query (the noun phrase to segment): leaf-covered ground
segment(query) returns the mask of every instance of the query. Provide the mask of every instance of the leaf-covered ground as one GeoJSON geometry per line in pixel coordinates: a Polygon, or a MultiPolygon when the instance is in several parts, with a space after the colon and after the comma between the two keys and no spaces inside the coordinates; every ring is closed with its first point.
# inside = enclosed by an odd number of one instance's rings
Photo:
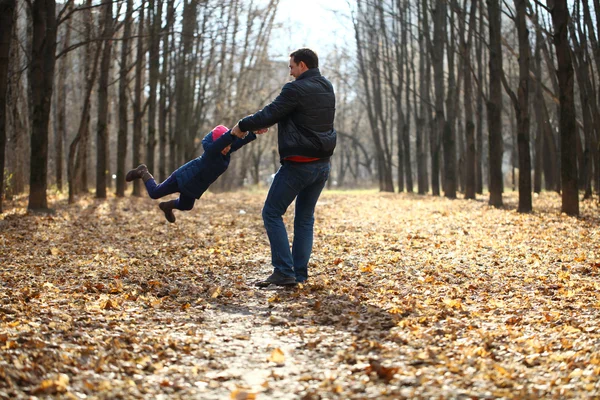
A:
{"type": "Polygon", "coordinates": [[[560,197],[550,192],[534,198],[535,213],[524,215],[516,213],[516,194],[505,195],[506,209],[490,209],[485,200],[471,201],[370,192],[326,192],[317,207],[315,246],[308,284],[295,290],[267,291],[254,289],[251,282],[270,273],[270,256],[260,214],[265,192],[207,194],[190,213],[177,213],[177,224],[167,224],[154,201],[131,197],[101,201],[86,197],[70,207],[61,199],[50,202],[57,208],[53,215],[27,214],[25,198],[4,204],[7,212],[0,217],[0,398],[58,397],[62,398],[333,399],[462,398],[567,398],[600,397],[600,210],[592,203],[582,203],[582,218],[560,215],[560,197]]]}

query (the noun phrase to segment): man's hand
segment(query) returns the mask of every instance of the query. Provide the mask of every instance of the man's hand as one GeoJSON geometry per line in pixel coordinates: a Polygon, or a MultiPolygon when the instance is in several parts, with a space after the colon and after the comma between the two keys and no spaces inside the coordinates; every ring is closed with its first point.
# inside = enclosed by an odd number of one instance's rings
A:
{"type": "Polygon", "coordinates": [[[270,128],[264,128],[254,131],[255,134],[262,134],[266,133],[269,129],[270,128]]]}
{"type": "Polygon", "coordinates": [[[247,134],[247,132],[242,132],[240,129],[238,124],[237,123],[231,131],[231,134],[241,139],[245,138],[247,134]]]}

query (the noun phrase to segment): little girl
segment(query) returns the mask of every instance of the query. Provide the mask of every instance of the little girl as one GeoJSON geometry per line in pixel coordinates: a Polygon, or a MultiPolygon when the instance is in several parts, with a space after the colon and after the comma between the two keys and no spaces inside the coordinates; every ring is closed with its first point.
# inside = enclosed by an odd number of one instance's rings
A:
{"type": "MultiPolygon", "coordinates": [[[[227,170],[230,162],[230,154],[256,139],[255,133],[250,132],[242,139],[231,134],[231,130],[222,125],[218,125],[203,138],[202,145],[205,152],[199,157],[190,161],[177,169],[163,182],[158,185],[148,170],[147,165],[143,164],[128,172],[125,179],[129,182],[141,178],[144,182],[149,196],[153,199],[158,199],[173,193],[181,193],[178,199],[159,203],[160,208],[169,222],[173,223],[177,220],[172,210],[176,209],[184,211],[191,210],[195,203],[215,180],[227,170]]],[[[255,132],[259,134],[265,133],[267,129],[255,132]]]]}

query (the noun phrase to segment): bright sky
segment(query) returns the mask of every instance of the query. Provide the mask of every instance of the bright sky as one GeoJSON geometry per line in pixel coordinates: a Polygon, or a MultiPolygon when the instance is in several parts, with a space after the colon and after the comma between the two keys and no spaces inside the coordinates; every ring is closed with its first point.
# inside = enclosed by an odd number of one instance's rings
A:
{"type": "Polygon", "coordinates": [[[326,62],[327,54],[332,50],[334,46],[343,47],[347,44],[354,45],[353,29],[350,18],[350,7],[347,0],[280,0],[276,18],[276,22],[282,24],[283,28],[273,33],[271,55],[286,61],[290,52],[301,47],[310,47],[318,53],[322,63],[326,62]]]}

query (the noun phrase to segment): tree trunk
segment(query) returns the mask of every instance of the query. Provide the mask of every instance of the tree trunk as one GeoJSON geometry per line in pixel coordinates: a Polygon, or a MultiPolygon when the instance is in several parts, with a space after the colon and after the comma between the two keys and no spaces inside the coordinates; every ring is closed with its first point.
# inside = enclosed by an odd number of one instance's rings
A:
{"type": "Polygon", "coordinates": [[[186,149],[189,145],[192,139],[187,136],[189,136],[191,107],[193,102],[193,90],[188,72],[191,68],[192,63],[189,59],[193,48],[193,37],[197,11],[196,6],[198,1],[194,0],[184,0],[182,28],[181,48],[175,76],[175,100],[177,109],[175,122],[176,142],[176,153],[175,162],[180,164],[184,162],[189,153],[190,149],[186,149]]]}
{"type": "Polygon", "coordinates": [[[500,208],[503,204],[502,196],[503,188],[502,163],[503,144],[502,133],[502,81],[501,83],[502,65],[501,30],[501,13],[499,0],[487,0],[488,9],[489,31],[489,40],[490,54],[489,58],[490,88],[490,92],[487,107],[488,111],[489,149],[489,188],[490,194],[489,205],[500,208]]]}
{"type": "Polygon", "coordinates": [[[67,172],[69,192],[68,201],[70,205],[74,202],[76,193],[75,182],[77,173],[76,160],[82,159],[76,152],[85,152],[86,150],[83,140],[87,134],[89,128],[90,102],[91,95],[96,77],[101,50],[101,46],[97,46],[93,59],[88,62],[91,64],[91,70],[86,77],[86,90],[84,95],[81,116],[78,130],[76,135],[69,147],[67,166],[67,172]]]}
{"type": "MultiPolygon", "coordinates": [[[[456,85],[455,64],[455,48],[454,19],[454,13],[451,8],[448,24],[450,28],[450,38],[445,34],[443,40],[447,40],[446,47],[447,45],[448,85],[446,104],[447,119],[444,121],[442,137],[444,160],[444,193],[446,198],[455,199],[457,190],[457,165],[456,142],[456,133],[455,124],[456,120],[457,98],[455,94],[457,91],[456,85]]],[[[446,24],[446,19],[444,18],[444,24],[446,24]]],[[[443,65],[442,67],[442,76],[443,74],[443,65]]]]}
{"type": "Polygon", "coordinates": [[[169,43],[169,32],[173,24],[174,14],[174,2],[170,1],[168,3],[166,24],[164,28],[162,41],[163,53],[163,63],[160,80],[160,92],[158,124],[159,134],[159,166],[158,170],[159,180],[164,181],[167,177],[167,158],[166,153],[168,141],[167,122],[167,115],[170,115],[171,109],[172,98],[167,92],[169,81],[170,62],[171,62],[169,43]],[[169,102],[167,107],[167,97],[169,97],[169,102]]]}
{"type": "Polygon", "coordinates": [[[483,130],[484,120],[483,116],[484,108],[484,81],[483,77],[484,73],[483,52],[484,42],[484,9],[482,0],[478,0],[480,5],[479,10],[479,34],[475,37],[477,37],[476,55],[477,59],[477,77],[478,83],[477,88],[476,111],[476,121],[477,125],[476,138],[476,158],[475,162],[476,184],[476,194],[483,194],[483,130]]]}
{"type": "Polygon", "coordinates": [[[464,85],[464,93],[465,129],[466,146],[465,161],[465,199],[476,199],[476,162],[475,158],[476,154],[474,130],[475,132],[475,125],[473,121],[472,98],[471,47],[474,28],[474,23],[476,8],[476,2],[472,0],[470,5],[469,28],[466,39],[463,43],[463,63],[464,85]]]}
{"type": "MultiPolygon", "coordinates": [[[[144,70],[145,61],[144,40],[144,23],[145,16],[144,7],[142,6],[139,11],[137,50],[137,55],[135,67],[135,83],[134,92],[133,113],[134,117],[133,126],[132,155],[132,168],[136,168],[141,163],[142,137],[142,120],[143,116],[142,105],[143,98],[142,87],[142,81],[144,70]]],[[[133,196],[141,196],[141,180],[133,180],[133,196]]]]}
{"type": "Polygon", "coordinates": [[[445,124],[444,109],[444,53],[446,18],[446,2],[443,0],[436,0],[436,4],[433,17],[434,23],[434,34],[433,41],[430,45],[431,58],[433,66],[434,76],[435,102],[435,117],[434,128],[431,133],[430,145],[432,169],[432,193],[435,197],[440,195],[439,177],[440,169],[440,140],[443,136],[445,124]]]}
{"type": "Polygon", "coordinates": [[[561,175],[562,197],[562,211],[569,215],[579,215],[577,158],[576,153],[576,136],[577,132],[574,99],[573,67],[568,36],[568,28],[569,12],[566,0],[548,0],[548,6],[551,11],[554,29],[554,42],[558,65],[557,73],[559,88],[560,112],[559,123],[561,150],[561,175]]]}
{"type": "Polygon", "coordinates": [[[159,53],[160,43],[160,30],[162,22],[162,0],[149,0],[149,15],[153,19],[148,21],[150,32],[149,55],[149,87],[148,110],[148,133],[146,153],[146,163],[150,171],[155,171],[156,130],[156,117],[157,101],[156,94],[159,75],[160,57],[159,53]]]}
{"type": "Polygon", "coordinates": [[[4,184],[5,156],[7,117],[6,119],[7,101],[8,75],[10,57],[10,50],[12,39],[13,26],[16,15],[16,0],[0,0],[0,213],[3,212],[4,184]]]}
{"type": "MultiPolygon", "coordinates": [[[[536,28],[536,45],[534,55],[534,59],[533,70],[535,78],[535,99],[533,108],[535,113],[536,123],[534,170],[533,192],[540,194],[542,186],[542,162],[544,157],[543,146],[544,125],[549,122],[543,120],[542,103],[544,100],[542,90],[541,54],[541,42],[543,39],[541,31],[538,26],[536,28]]],[[[536,13],[535,17],[536,21],[539,17],[536,4],[536,13]]]]}
{"type": "Polygon", "coordinates": [[[128,84],[128,56],[130,51],[129,38],[131,36],[132,26],[133,0],[127,0],[127,5],[125,18],[123,24],[123,34],[121,46],[118,99],[119,97],[118,114],[117,165],[116,180],[116,195],[122,198],[125,194],[125,184],[126,165],[128,138],[128,100],[127,96],[128,84]]]}
{"type": "Polygon", "coordinates": [[[31,137],[31,157],[29,210],[47,210],[48,128],[54,78],[56,39],[57,24],[56,19],[56,5],[54,0],[36,0],[32,2],[33,32],[31,61],[28,75],[30,88],[32,110],[31,137]]]}
{"type": "Polygon", "coordinates": [[[98,105],[96,153],[97,158],[96,179],[96,198],[107,198],[106,182],[108,165],[107,164],[108,138],[108,111],[109,113],[108,89],[111,57],[113,29],[112,6],[112,2],[107,2],[104,6],[104,30],[102,35],[103,39],[103,49],[100,69],[98,93],[98,105]]]}
{"type": "Polygon", "coordinates": [[[519,164],[519,202],[518,211],[522,213],[532,212],[531,158],[530,151],[530,131],[529,96],[530,52],[529,31],[527,27],[526,16],[527,1],[523,0],[515,0],[516,14],[516,20],[518,33],[519,47],[519,72],[518,105],[515,110],[517,115],[517,137],[519,164]]]}
{"type": "MultiPolygon", "coordinates": [[[[419,86],[420,98],[420,107],[419,114],[416,125],[416,137],[418,165],[418,193],[422,195],[429,191],[429,185],[427,165],[426,136],[426,132],[430,126],[430,122],[428,116],[430,113],[430,105],[429,96],[431,84],[431,77],[428,46],[430,40],[429,38],[427,18],[427,0],[420,1],[419,14],[419,36],[418,38],[421,57],[419,57],[419,75],[421,82],[419,86]]],[[[415,87],[416,89],[416,78],[413,76],[415,87]]]]}
{"type": "MultiPolygon", "coordinates": [[[[404,162],[405,164],[404,171],[406,179],[406,190],[409,194],[413,192],[413,182],[411,157],[410,140],[410,122],[411,116],[410,93],[410,75],[408,51],[408,46],[407,33],[410,26],[412,26],[412,15],[409,8],[409,2],[405,0],[404,5],[407,20],[403,27],[402,36],[402,41],[404,48],[406,67],[405,92],[406,108],[406,115],[402,138],[403,136],[404,162]]],[[[411,39],[411,50],[414,55],[414,47],[412,47],[413,42],[411,39]]]]}

